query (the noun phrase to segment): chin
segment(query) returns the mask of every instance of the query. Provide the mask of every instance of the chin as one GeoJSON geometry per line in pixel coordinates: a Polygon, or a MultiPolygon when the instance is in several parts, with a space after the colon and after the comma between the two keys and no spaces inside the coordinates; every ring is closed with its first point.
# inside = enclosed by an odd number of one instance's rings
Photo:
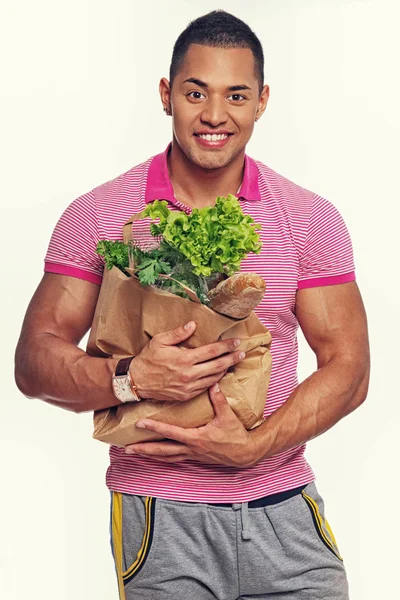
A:
{"type": "Polygon", "coordinates": [[[230,152],[229,154],[222,152],[214,151],[210,151],[200,152],[190,149],[188,150],[187,156],[191,162],[192,162],[197,166],[204,169],[209,170],[218,169],[223,168],[230,164],[237,156],[240,152],[240,150],[234,153],[230,152]]]}

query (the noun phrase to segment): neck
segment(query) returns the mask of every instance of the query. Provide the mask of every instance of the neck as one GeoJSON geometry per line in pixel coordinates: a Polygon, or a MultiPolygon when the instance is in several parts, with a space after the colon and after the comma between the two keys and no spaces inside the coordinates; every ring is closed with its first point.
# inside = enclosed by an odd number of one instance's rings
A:
{"type": "Polygon", "coordinates": [[[182,203],[192,208],[200,208],[215,204],[216,197],[231,194],[236,194],[242,182],[244,167],[244,158],[245,154],[244,149],[228,166],[216,169],[204,169],[196,165],[187,158],[174,138],[172,143],[172,147],[168,157],[168,166],[170,178],[173,186],[176,199],[182,203]]]}

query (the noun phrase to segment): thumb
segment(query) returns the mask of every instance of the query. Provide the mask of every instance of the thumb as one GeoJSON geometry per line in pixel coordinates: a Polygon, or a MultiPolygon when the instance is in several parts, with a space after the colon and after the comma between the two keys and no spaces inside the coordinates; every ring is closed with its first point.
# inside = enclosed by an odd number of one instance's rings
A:
{"type": "Polygon", "coordinates": [[[176,345],[182,342],[190,337],[194,332],[196,328],[196,322],[190,321],[184,325],[169,331],[154,336],[161,345],[170,346],[176,345]]]}
{"type": "Polygon", "coordinates": [[[210,399],[213,405],[214,411],[216,416],[222,416],[232,412],[232,410],[224,394],[221,390],[218,383],[209,388],[209,393],[210,399]]]}

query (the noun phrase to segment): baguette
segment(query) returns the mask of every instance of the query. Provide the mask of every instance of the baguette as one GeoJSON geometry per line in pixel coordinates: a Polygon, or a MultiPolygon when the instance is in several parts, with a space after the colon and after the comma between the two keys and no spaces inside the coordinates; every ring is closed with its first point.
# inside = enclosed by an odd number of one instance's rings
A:
{"type": "Polygon", "coordinates": [[[210,303],[210,307],[217,312],[233,318],[243,318],[248,316],[252,311],[261,301],[265,292],[265,282],[263,278],[254,273],[237,273],[219,283],[215,288],[209,291],[208,296],[210,303]]]}

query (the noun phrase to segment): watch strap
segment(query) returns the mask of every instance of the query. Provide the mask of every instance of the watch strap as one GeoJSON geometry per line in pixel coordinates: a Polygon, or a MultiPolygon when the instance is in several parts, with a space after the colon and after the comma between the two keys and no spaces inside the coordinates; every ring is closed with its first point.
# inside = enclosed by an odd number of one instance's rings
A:
{"type": "Polygon", "coordinates": [[[134,357],[135,356],[131,356],[120,359],[118,362],[115,369],[115,374],[116,376],[127,375],[129,370],[129,367],[134,357]]]}

